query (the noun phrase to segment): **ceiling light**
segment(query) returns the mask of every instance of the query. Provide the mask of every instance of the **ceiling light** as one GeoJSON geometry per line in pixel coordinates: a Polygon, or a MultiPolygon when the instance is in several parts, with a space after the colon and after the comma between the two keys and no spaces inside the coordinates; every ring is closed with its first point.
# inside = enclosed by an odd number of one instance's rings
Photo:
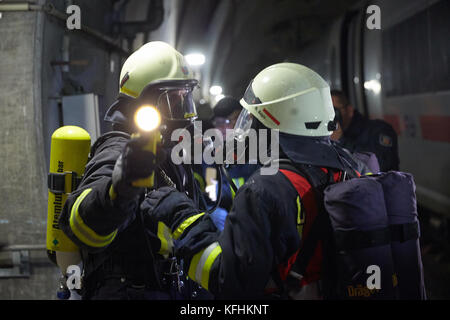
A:
{"type": "Polygon", "coordinates": [[[220,86],[215,85],[211,87],[209,91],[211,95],[215,95],[214,96],[222,94],[222,87],[220,86]]]}
{"type": "Polygon", "coordinates": [[[203,54],[199,53],[193,53],[185,56],[185,58],[188,64],[192,66],[194,66],[203,65],[205,62],[205,57],[203,54]]]}

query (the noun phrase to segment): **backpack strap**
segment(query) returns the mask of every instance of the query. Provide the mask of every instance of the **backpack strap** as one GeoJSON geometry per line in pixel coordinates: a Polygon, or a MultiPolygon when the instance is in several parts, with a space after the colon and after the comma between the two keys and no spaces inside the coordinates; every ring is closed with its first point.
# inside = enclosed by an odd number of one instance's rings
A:
{"type": "Polygon", "coordinates": [[[292,163],[290,160],[286,161],[280,161],[280,169],[283,169],[291,171],[305,178],[311,186],[315,196],[318,210],[317,215],[312,224],[308,235],[302,245],[293,267],[298,274],[304,275],[307,267],[313,255],[320,240],[325,239],[328,234],[330,229],[328,216],[326,213],[323,203],[323,191],[327,185],[334,182],[333,177],[329,169],[328,174],[319,168],[314,166],[292,163]]]}
{"type": "MultiPolygon", "coordinates": [[[[317,214],[310,228],[308,233],[296,254],[295,260],[291,268],[286,281],[298,285],[299,281],[306,272],[308,266],[316,251],[318,244],[322,240],[323,255],[322,260],[322,269],[325,270],[325,263],[330,266],[335,264],[334,260],[331,254],[334,250],[332,241],[325,241],[330,238],[332,227],[327,213],[325,210],[323,199],[323,192],[326,187],[332,183],[335,183],[332,170],[328,169],[328,173],[324,172],[321,168],[308,165],[293,163],[287,159],[279,159],[279,169],[292,172],[303,177],[312,188],[317,206],[317,214]]],[[[325,285],[322,289],[327,296],[331,296],[335,280],[332,272],[322,271],[325,285]]],[[[282,297],[287,296],[286,289],[286,284],[280,277],[278,270],[275,270],[273,278],[279,289],[282,297]]],[[[285,175],[293,185],[301,197],[302,193],[289,177],[285,175]]]]}

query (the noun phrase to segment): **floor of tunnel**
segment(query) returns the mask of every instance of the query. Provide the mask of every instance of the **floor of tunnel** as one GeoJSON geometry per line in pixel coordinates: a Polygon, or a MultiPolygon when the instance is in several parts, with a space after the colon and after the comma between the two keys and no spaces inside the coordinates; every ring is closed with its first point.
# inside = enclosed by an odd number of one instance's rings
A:
{"type": "Polygon", "coordinates": [[[428,300],[450,300],[450,254],[438,247],[429,244],[422,247],[422,260],[424,271],[424,278],[427,295],[428,300]]]}

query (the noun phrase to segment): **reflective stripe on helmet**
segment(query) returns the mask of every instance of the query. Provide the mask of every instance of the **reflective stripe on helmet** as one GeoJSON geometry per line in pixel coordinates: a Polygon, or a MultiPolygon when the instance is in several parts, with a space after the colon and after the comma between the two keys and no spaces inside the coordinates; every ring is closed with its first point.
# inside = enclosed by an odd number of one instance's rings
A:
{"type": "Polygon", "coordinates": [[[117,233],[117,229],[111,233],[105,236],[99,235],[93,230],[85,224],[79,213],[78,209],[81,203],[84,199],[92,190],[90,188],[85,190],[79,195],[71,209],[70,222],[70,227],[73,232],[78,239],[82,242],[92,247],[102,247],[106,246],[111,243],[114,239],[117,233]]]}
{"type": "Polygon", "coordinates": [[[136,92],[125,87],[121,87],[120,90],[120,92],[131,96],[134,98],[137,98],[139,95],[140,94],[136,92]]]}
{"type": "Polygon", "coordinates": [[[201,251],[194,255],[190,263],[188,274],[188,276],[208,291],[210,273],[211,267],[216,259],[221,254],[222,250],[218,242],[214,242],[205,249],[201,251]]]}

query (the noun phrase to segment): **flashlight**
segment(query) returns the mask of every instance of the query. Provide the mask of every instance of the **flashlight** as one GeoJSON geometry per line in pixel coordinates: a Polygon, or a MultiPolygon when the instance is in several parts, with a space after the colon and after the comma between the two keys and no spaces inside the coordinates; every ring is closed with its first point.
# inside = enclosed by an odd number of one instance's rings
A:
{"type": "MultiPolygon", "coordinates": [[[[134,118],[135,123],[139,130],[139,133],[132,135],[133,139],[135,137],[144,136],[148,139],[148,143],[144,146],[143,150],[149,151],[156,155],[157,148],[157,144],[161,141],[161,136],[159,130],[158,130],[161,123],[161,116],[159,112],[156,107],[149,105],[144,105],[137,109],[134,118]]],[[[153,187],[154,183],[154,171],[149,177],[137,180],[132,182],[132,185],[136,187],[144,187],[149,188],[153,187]]]]}
{"type": "Polygon", "coordinates": [[[145,132],[151,132],[158,128],[161,122],[161,117],[159,111],[154,106],[148,105],[144,105],[139,108],[136,112],[134,118],[136,124],[139,129],[145,132]]]}

